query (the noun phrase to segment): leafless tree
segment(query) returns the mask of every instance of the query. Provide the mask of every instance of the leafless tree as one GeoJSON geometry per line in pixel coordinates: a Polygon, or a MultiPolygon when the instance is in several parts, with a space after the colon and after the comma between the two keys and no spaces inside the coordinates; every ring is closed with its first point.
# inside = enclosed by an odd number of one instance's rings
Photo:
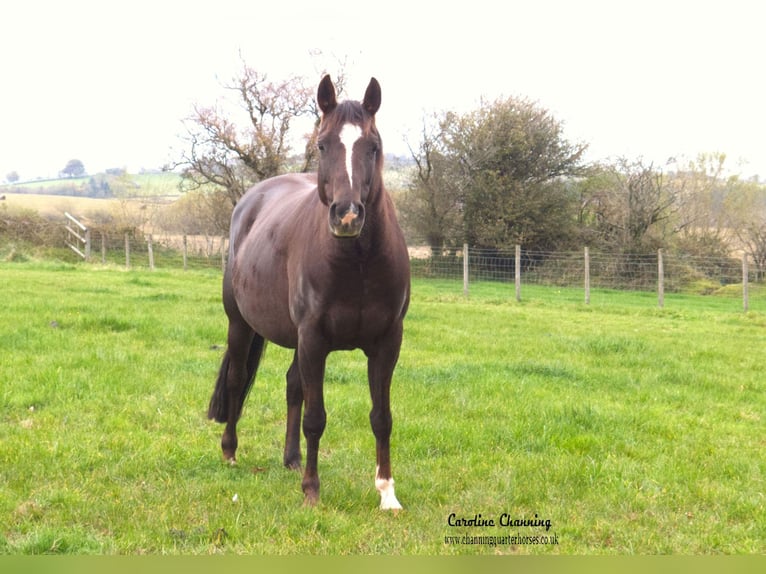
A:
{"type": "Polygon", "coordinates": [[[307,170],[313,165],[315,145],[311,145],[312,133],[319,115],[314,98],[314,88],[307,87],[305,80],[296,76],[276,81],[244,63],[242,72],[223,88],[234,95],[234,106],[229,108],[224,101],[212,106],[196,105],[191,116],[185,122],[188,147],[183,153],[179,164],[185,168],[184,175],[187,189],[203,188],[210,185],[225,191],[232,207],[247,189],[259,181],[288,171],[294,147],[302,136],[306,143],[301,164],[291,167],[296,170],[307,170]],[[295,135],[295,127],[301,118],[308,127],[304,133],[295,135]]]}
{"type": "Polygon", "coordinates": [[[406,229],[415,235],[423,235],[435,256],[439,256],[449,240],[459,239],[461,235],[461,201],[455,178],[450,175],[450,163],[444,152],[442,141],[443,135],[437,119],[431,125],[424,117],[421,138],[416,151],[408,142],[409,150],[415,164],[415,170],[402,200],[401,219],[406,229]]]}
{"type": "Polygon", "coordinates": [[[597,174],[591,176],[587,188],[587,192],[581,200],[581,220],[588,221],[600,243],[625,250],[638,250],[662,246],[670,224],[679,204],[678,190],[667,184],[666,174],[652,163],[645,163],[642,159],[634,160],[620,158],[613,163],[602,167],[597,174]]]}

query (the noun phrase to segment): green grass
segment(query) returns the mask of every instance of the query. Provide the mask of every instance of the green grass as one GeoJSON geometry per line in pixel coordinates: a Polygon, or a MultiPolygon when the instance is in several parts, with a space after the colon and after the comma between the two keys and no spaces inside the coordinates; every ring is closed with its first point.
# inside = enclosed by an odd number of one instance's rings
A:
{"type": "Polygon", "coordinates": [[[301,507],[300,475],[281,467],[284,426],[284,376],[291,352],[270,345],[240,425],[239,465],[230,468],[220,460],[220,426],[206,420],[205,413],[225,340],[226,321],[220,304],[220,272],[123,271],[64,263],[0,263],[0,347],[0,554],[146,554],[550,554],[763,553],[766,549],[765,441],[763,432],[766,313],[742,313],[736,298],[671,296],[661,311],[651,294],[596,292],[586,307],[577,290],[525,287],[521,304],[514,301],[512,287],[477,283],[466,301],[457,282],[416,281],[400,360],[392,390],[394,429],[392,455],[398,495],[406,510],[397,514],[380,512],[374,484],[374,440],[369,428],[364,359],[360,352],[334,353],[328,362],[326,392],[328,424],[320,449],[321,501],[314,510],[301,507]],[[499,526],[500,515],[550,520],[551,528],[499,526]],[[495,526],[448,526],[450,517],[494,519],[495,526]],[[556,536],[558,545],[512,544],[517,537],[556,536]],[[467,536],[499,544],[446,544],[445,537],[467,536]]]}

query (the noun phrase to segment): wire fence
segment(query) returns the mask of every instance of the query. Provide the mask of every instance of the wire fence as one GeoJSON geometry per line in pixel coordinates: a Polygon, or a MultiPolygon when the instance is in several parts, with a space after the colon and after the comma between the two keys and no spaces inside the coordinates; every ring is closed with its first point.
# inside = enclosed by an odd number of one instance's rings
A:
{"type": "Polygon", "coordinates": [[[513,284],[516,298],[520,299],[522,285],[534,285],[581,288],[585,301],[589,303],[591,289],[606,289],[657,292],[659,306],[663,306],[665,293],[685,293],[708,295],[742,296],[744,310],[749,308],[752,287],[756,289],[756,297],[761,301],[764,282],[764,272],[751,265],[746,255],[711,257],[692,256],[662,251],[641,254],[595,251],[585,248],[580,251],[558,252],[527,250],[520,246],[509,249],[496,249],[477,248],[466,245],[461,248],[435,253],[427,247],[410,247],[413,277],[462,281],[463,294],[468,295],[472,284],[489,281],[513,284]]]}
{"type": "MultiPolygon", "coordinates": [[[[468,295],[472,284],[488,282],[509,284],[509,297],[520,299],[521,286],[530,285],[551,286],[583,289],[585,302],[589,302],[591,290],[601,289],[657,292],[658,304],[663,305],[664,293],[685,293],[742,297],[743,308],[748,311],[751,301],[756,301],[759,308],[766,308],[766,284],[764,270],[751,263],[746,255],[693,256],[660,250],[652,253],[625,253],[584,248],[577,251],[535,251],[517,245],[507,249],[492,249],[469,246],[440,250],[413,243],[409,246],[413,278],[455,281],[449,288],[468,295]]],[[[68,245],[72,256],[92,262],[116,265],[139,269],[203,269],[222,270],[225,265],[229,239],[221,236],[165,233],[156,235],[146,234],[137,229],[87,228],[68,214],[65,226],[51,224],[50,229],[30,224],[10,236],[10,240],[45,244],[52,237],[60,245],[68,245]]]]}
{"type": "MultiPolygon", "coordinates": [[[[710,289],[742,281],[742,258],[696,257],[658,252],[643,254],[631,254],[600,252],[585,249],[575,252],[551,252],[520,249],[518,264],[516,251],[465,247],[452,253],[424,255],[426,248],[411,248],[413,274],[422,277],[463,280],[466,272],[466,257],[469,281],[514,281],[518,272],[526,283],[546,285],[571,286],[584,285],[586,264],[589,268],[591,286],[610,289],[651,290],[657,286],[660,257],[664,266],[665,287],[669,291],[681,291],[693,284],[709,283],[710,289]]],[[[754,282],[762,279],[756,269],[749,269],[749,279],[754,282]]]]}
{"type": "Polygon", "coordinates": [[[158,236],[128,232],[122,234],[110,233],[100,233],[96,231],[92,235],[89,256],[83,258],[93,262],[118,265],[133,269],[147,268],[151,270],[160,269],[223,269],[228,247],[228,239],[224,237],[186,234],[163,234],[158,236]]]}

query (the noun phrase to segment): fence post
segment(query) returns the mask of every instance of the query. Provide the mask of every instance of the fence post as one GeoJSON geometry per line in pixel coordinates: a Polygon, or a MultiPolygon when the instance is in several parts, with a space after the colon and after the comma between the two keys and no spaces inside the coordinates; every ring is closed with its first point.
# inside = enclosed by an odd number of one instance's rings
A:
{"type": "Polygon", "coordinates": [[[521,246],[516,244],[515,249],[515,287],[516,301],[519,302],[521,301],[521,246]]]}
{"type": "Polygon", "coordinates": [[[125,261],[126,269],[130,270],[130,249],[129,232],[125,232],[124,238],[125,248],[125,261]]]}
{"type": "Polygon", "coordinates": [[[102,264],[106,264],[106,236],[104,231],[102,230],[100,234],[101,238],[101,254],[102,264]]]}
{"type": "Polygon", "coordinates": [[[89,261],[91,257],[91,230],[87,229],[85,232],[85,261],[89,261]]]}
{"type": "Polygon", "coordinates": [[[469,296],[469,248],[467,243],[463,243],[463,293],[466,298],[469,296]]]}
{"type": "Polygon", "coordinates": [[[186,271],[187,269],[188,246],[187,239],[187,235],[185,232],[183,235],[183,270],[186,271]]]}
{"type": "Polygon", "coordinates": [[[748,256],[745,251],[742,258],[742,272],[743,294],[743,311],[748,313],[749,307],[749,281],[748,256]]]}
{"type": "Polygon", "coordinates": [[[586,246],[584,249],[584,278],[585,300],[585,304],[589,306],[590,300],[590,267],[589,248],[586,246]]]}
{"type": "Polygon", "coordinates": [[[662,249],[660,248],[658,251],[658,304],[659,308],[664,308],[664,266],[662,249]]]}
{"type": "Polygon", "coordinates": [[[222,273],[224,273],[225,275],[226,269],[226,237],[222,235],[221,244],[221,265],[222,273]]]}
{"type": "Polygon", "coordinates": [[[153,239],[152,234],[149,234],[147,242],[148,254],[150,270],[153,271],[155,270],[154,262],[153,245],[153,239]]]}

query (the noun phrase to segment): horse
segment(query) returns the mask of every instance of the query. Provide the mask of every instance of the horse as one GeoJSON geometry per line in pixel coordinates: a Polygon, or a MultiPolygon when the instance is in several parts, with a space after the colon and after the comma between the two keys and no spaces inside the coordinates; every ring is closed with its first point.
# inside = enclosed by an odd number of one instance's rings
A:
{"type": "Polygon", "coordinates": [[[390,457],[391,414],[390,388],[402,341],[404,319],[410,300],[410,272],[408,250],[390,197],[382,181],[383,157],[382,141],[374,120],[381,103],[381,85],[372,77],[361,101],[337,101],[335,86],[328,74],[319,83],[316,99],[321,114],[317,134],[318,164],[317,173],[285,174],[259,182],[238,201],[231,218],[229,255],[223,278],[223,306],[228,319],[227,346],[208,408],[208,417],[226,425],[220,442],[224,458],[234,465],[238,443],[236,426],[256,374],[266,341],[295,350],[286,378],[287,416],[283,464],[298,471],[301,467],[300,434],[302,408],[302,429],[306,443],[306,461],[301,484],[306,507],[318,502],[320,485],[317,466],[319,443],[326,425],[323,389],[326,360],[331,351],[361,349],[365,354],[372,407],[369,417],[376,444],[375,486],[380,495],[380,509],[397,510],[402,508],[395,494],[390,457]]]}

